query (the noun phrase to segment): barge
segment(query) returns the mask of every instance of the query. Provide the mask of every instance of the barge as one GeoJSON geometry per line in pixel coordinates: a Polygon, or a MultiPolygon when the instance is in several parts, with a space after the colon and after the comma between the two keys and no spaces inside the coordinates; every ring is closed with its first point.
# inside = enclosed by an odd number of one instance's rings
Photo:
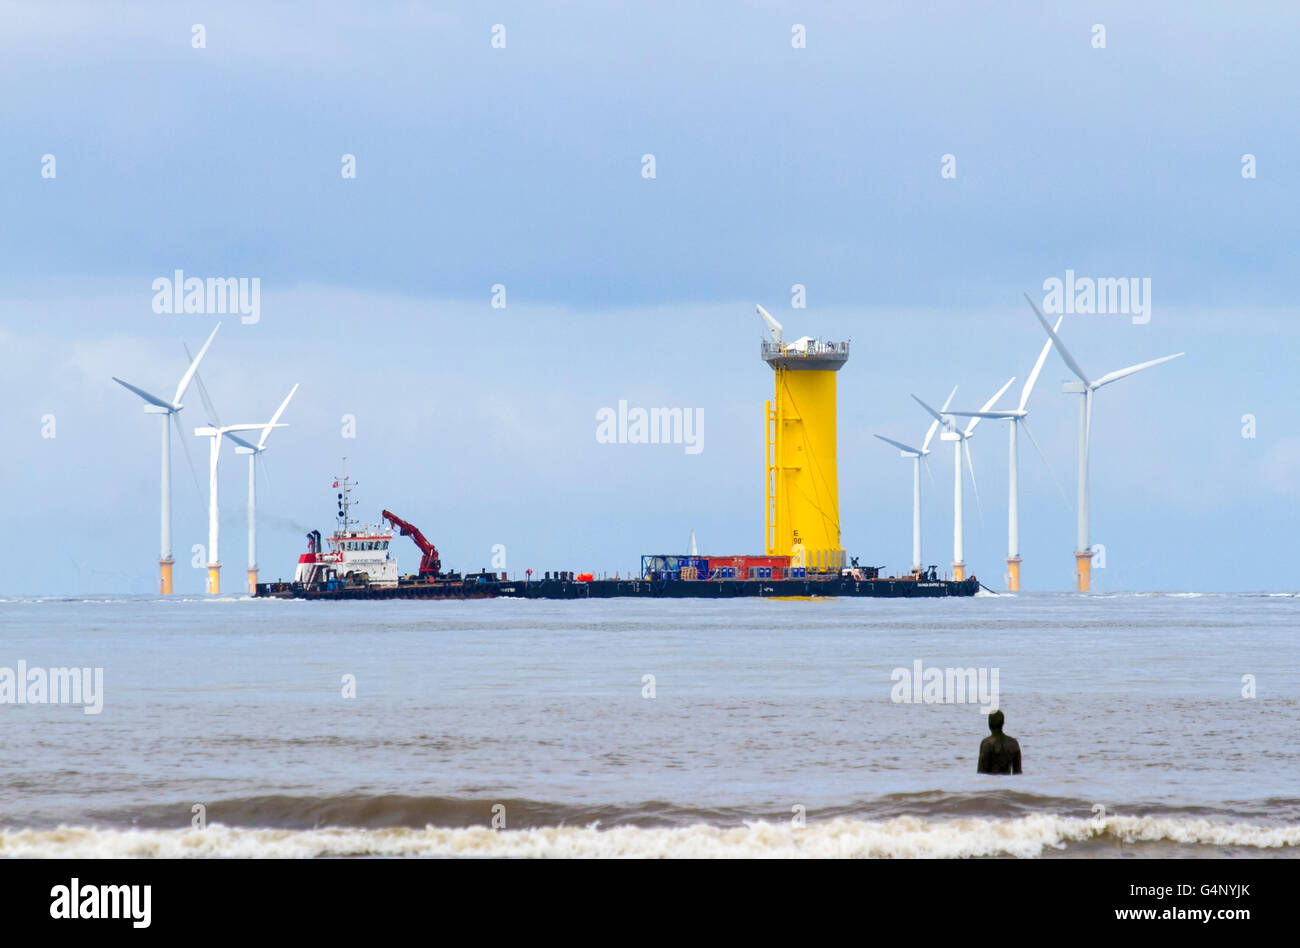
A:
{"type": "Polygon", "coordinates": [[[338,491],[338,527],[326,538],[317,529],[307,535],[307,551],[300,555],[293,582],[257,583],[255,597],[335,601],[395,599],[591,599],[630,598],[703,599],[847,597],[927,598],[975,595],[981,586],[974,575],[959,581],[938,578],[936,566],[900,577],[881,577],[879,567],[852,565],[841,569],[809,569],[790,556],[719,556],[658,554],[643,556],[638,576],[606,578],[570,571],[548,571],[535,577],[530,568],[522,579],[501,572],[443,572],[439,552],[417,527],[384,509],[379,525],[363,524],[350,517],[352,481],[346,474],[333,482],[338,491]],[[400,575],[392,542],[396,533],[410,537],[422,554],[418,573],[400,575]]]}

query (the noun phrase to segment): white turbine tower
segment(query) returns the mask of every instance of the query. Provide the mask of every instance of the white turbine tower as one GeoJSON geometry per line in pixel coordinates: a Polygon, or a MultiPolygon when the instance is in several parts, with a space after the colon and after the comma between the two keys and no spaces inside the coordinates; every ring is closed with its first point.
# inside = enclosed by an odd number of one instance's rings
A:
{"type": "MultiPolygon", "coordinates": [[[[221,508],[217,498],[217,460],[221,458],[221,438],[233,438],[230,432],[263,432],[260,442],[265,446],[266,434],[273,428],[286,428],[290,425],[276,424],[276,418],[262,424],[238,425],[222,425],[200,377],[199,394],[203,396],[203,405],[208,410],[209,424],[194,429],[195,437],[212,439],[208,446],[208,592],[215,596],[221,592],[221,559],[218,544],[221,539],[221,508]]],[[[289,402],[287,397],[281,407],[281,412],[289,402]]]]}
{"type": "MultiPolygon", "coordinates": [[[[1046,458],[1027,424],[1027,403],[1053,344],[1050,338],[1044,345],[1022,390],[1018,408],[1013,410],[953,411],[949,414],[970,417],[1009,419],[1009,493],[1007,577],[1009,591],[1019,591],[1021,558],[1019,546],[1018,471],[1018,429],[1023,426],[1026,434],[1047,464],[1046,458]]],[[[1059,317],[1055,329],[1059,330],[1063,317],[1059,317]]]]}
{"type": "Polygon", "coordinates": [[[160,594],[169,596],[173,591],[172,567],[174,562],[172,554],[171,477],[170,452],[170,428],[173,423],[180,427],[175,415],[183,409],[182,400],[197,370],[200,361],[208,349],[220,327],[218,323],[181,378],[170,401],[151,394],[114,376],[113,380],[145,400],[144,412],[163,415],[162,434],[161,482],[161,536],[159,565],[160,569],[160,594]]]}
{"type": "Polygon", "coordinates": [[[208,593],[215,595],[220,593],[219,529],[218,470],[219,451],[221,440],[232,432],[241,431],[266,430],[272,427],[287,427],[281,424],[241,424],[224,426],[203,426],[195,428],[195,435],[201,437],[205,436],[211,439],[210,445],[209,498],[208,593]]]}
{"type": "MultiPolygon", "coordinates": [[[[916,448],[877,434],[875,437],[899,449],[901,457],[913,459],[913,515],[912,570],[914,575],[918,575],[923,568],[921,552],[921,493],[920,466],[922,458],[930,454],[929,446],[939,426],[939,420],[935,419],[931,423],[920,448],[916,448]]],[[[942,411],[946,411],[957,390],[955,386],[942,407],[942,411]]]]}
{"type": "Polygon", "coordinates": [[[280,427],[277,423],[299,387],[296,383],[274,414],[256,444],[252,444],[233,434],[226,435],[236,446],[235,453],[248,455],[248,581],[250,595],[255,595],[258,577],[256,549],[256,481],[255,472],[257,459],[266,449],[266,443],[273,427],[280,427]]]}
{"type": "Polygon", "coordinates": [[[1078,505],[1076,561],[1077,590],[1081,592],[1089,592],[1092,553],[1090,544],[1089,467],[1091,423],[1093,394],[1097,389],[1143,370],[1179,357],[1186,353],[1178,353],[1110,372],[1093,381],[1089,379],[1026,292],[1025,297],[1068,367],[1078,378],[1080,382],[1065,382],[1061,390],[1067,394],[1081,394],[1078,461],[1078,505]]]}
{"type": "MultiPolygon", "coordinates": [[[[962,456],[964,448],[977,503],[979,498],[969,446],[969,441],[981,418],[973,417],[964,430],[957,428],[951,413],[945,414],[936,411],[913,394],[913,398],[946,429],[940,435],[941,440],[954,442],[954,547],[953,574],[956,581],[964,581],[965,575],[963,522],[963,497],[962,456]]],[[[986,402],[980,411],[986,411],[992,407],[1016,379],[1012,378],[986,402]]]]}

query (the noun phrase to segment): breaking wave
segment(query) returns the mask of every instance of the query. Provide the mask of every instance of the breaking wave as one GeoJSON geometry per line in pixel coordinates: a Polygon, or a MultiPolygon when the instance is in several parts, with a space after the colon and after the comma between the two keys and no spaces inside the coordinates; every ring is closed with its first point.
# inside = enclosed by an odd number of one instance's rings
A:
{"type": "Polygon", "coordinates": [[[553,827],[497,831],[486,827],[288,830],[235,828],[214,824],[203,830],[152,830],[61,827],[56,829],[0,831],[0,856],[70,858],[239,858],[398,857],[625,858],[915,858],[1038,857],[1048,855],[1114,856],[1126,845],[1132,855],[1172,849],[1186,855],[1220,855],[1223,848],[1254,851],[1235,855],[1300,855],[1300,826],[1271,827],[1247,823],[1220,823],[1194,818],[1116,816],[1104,819],[1085,819],[1042,814],[1007,820],[966,819],[931,821],[907,816],[880,822],[840,818],[795,827],[788,823],[753,822],[731,827],[700,825],[676,828],[602,827],[553,827]]]}

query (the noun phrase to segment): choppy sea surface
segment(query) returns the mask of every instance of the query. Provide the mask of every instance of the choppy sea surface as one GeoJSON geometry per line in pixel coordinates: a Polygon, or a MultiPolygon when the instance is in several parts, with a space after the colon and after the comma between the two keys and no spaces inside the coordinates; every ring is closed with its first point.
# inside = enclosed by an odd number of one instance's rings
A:
{"type": "Polygon", "coordinates": [[[0,598],[0,668],[103,668],[102,712],[69,704],[0,703],[0,856],[730,856],[963,857],[1296,856],[1300,851],[1300,600],[1294,594],[1032,594],[956,600],[520,601],[319,603],[174,597],[0,598]],[[901,702],[893,671],[925,668],[997,671],[998,703],[1023,751],[1024,775],[992,778],[974,772],[987,711],[977,703],[901,702]]]}

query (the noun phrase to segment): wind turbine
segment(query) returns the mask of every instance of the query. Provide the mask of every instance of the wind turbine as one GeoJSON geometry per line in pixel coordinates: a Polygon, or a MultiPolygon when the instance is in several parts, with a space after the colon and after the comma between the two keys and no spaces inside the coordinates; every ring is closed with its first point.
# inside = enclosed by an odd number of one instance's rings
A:
{"type": "Polygon", "coordinates": [[[161,595],[170,595],[173,591],[172,567],[174,563],[172,552],[171,479],[170,450],[170,428],[173,423],[179,428],[179,422],[175,417],[183,408],[182,400],[197,370],[200,361],[208,349],[220,327],[218,323],[181,378],[171,399],[167,400],[154,395],[119,378],[112,377],[114,381],[145,400],[144,413],[163,415],[162,436],[161,482],[161,534],[159,566],[161,595]]]}
{"type": "MultiPolygon", "coordinates": [[[[965,430],[957,428],[951,412],[946,415],[936,411],[913,394],[914,399],[946,429],[940,435],[940,439],[954,442],[954,559],[953,563],[954,579],[959,582],[965,580],[963,521],[963,499],[962,454],[964,449],[977,501],[979,503],[978,489],[973,470],[973,461],[970,454],[969,441],[981,417],[972,417],[965,430]]],[[[980,411],[986,411],[992,407],[1016,379],[1012,378],[986,402],[980,411]]]]}
{"type": "MultiPolygon", "coordinates": [[[[930,454],[929,445],[941,422],[936,418],[930,425],[920,448],[915,448],[877,434],[875,437],[899,449],[901,457],[913,459],[913,515],[912,572],[918,575],[922,569],[921,546],[921,492],[920,469],[921,459],[930,454]]],[[[941,409],[946,412],[957,389],[955,386],[941,409]]]]}
{"type": "Polygon", "coordinates": [[[300,385],[295,384],[270,420],[256,444],[252,444],[236,435],[228,433],[226,435],[236,446],[236,454],[248,455],[248,579],[250,595],[255,595],[258,576],[256,553],[256,488],[255,467],[257,458],[266,450],[266,443],[273,427],[281,427],[277,423],[300,385]]]}
{"type": "Polygon", "coordinates": [[[215,595],[220,593],[219,531],[218,470],[219,451],[221,440],[231,432],[267,429],[273,427],[287,427],[282,424],[271,425],[263,424],[242,424],[217,427],[212,425],[194,428],[195,436],[210,438],[209,517],[208,571],[209,575],[208,592],[215,595]]]}
{"type": "MultiPolygon", "coordinates": [[[[1018,469],[1018,448],[1017,441],[1018,429],[1022,426],[1046,464],[1046,458],[1027,425],[1027,403],[1053,344],[1050,338],[1044,345],[1022,390],[1018,407],[1013,410],[984,410],[977,412],[953,411],[949,414],[968,417],[1009,419],[1009,503],[1008,526],[1008,590],[1014,592],[1019,591],[1021,558],[1019,550],[1018,469]]],[[[1058,318],[1055,328],[1058,332],[1063,316],[1058,318]]]]}
{"type": "Polygon", "coordinates": [[[1068,367],[1080,381],[1063,383],[1062,390],[1066,394],[1081,394],[1078,463],[1078,505],[1076,563],[1077,590],[1081,592],[1089,591],[1092,552],[1090,548],[1089,465],[1091,424],[1093,394],[1097,389],[1143,370],[1179,357],[1186,353],[1178,353],[1110,372],[1093,381],[1089,379],[1026,292],[1025,297],[1068,367]]]}

